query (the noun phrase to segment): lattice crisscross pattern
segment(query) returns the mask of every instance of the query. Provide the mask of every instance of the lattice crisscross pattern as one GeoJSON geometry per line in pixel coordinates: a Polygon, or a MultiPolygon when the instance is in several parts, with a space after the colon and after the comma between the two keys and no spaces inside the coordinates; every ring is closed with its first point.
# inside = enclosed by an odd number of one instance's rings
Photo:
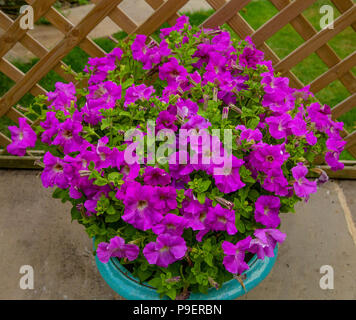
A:
{"type": "MultiPolygon", "coordinates": [[[[129,0],[93,0],[94,6],[91,10],[76,26],[52,6],[55,0],[26,0],[34,9],[35,16],[34,20],[44,17],[55,27],[64,34],[64,38],[55,45],[53,49],[49,50],[19,26],[20,17],[14,21],[4,13],[0,11],[0,26],[5,32],[0,38],[0,71],[16,83],[0,99],[0,117],[7,117],[15,121],[24,115],[14,105],[27,93],[34,95],[45,94],[46,90],[38,84],[41,79],[52,70],[66,81],[76,83],[74,77],[63,70],[66,65],[62,60],[77,45],[91,57],[102,57],[106,52],[87,36],[104,18],[109,17],[118,27],[129,35],[137,33],[151,35],[164,23],[174,24],[182,7],[191,0],[144,0],[153,9],[153,13],[142,23],[138,24],[119,7],[120,3],[129,0]],[[40,59],[25,75],[3,56],[18,42],[40,59]]],[[[269,0],[279,12],[255,31],[239,12],[252,0],[205,0],[216,11],[201,25],[205,27],[214,27],[226,24],[242,39],[249,35],[258,48],[264,52],[267,59],[271,60],[276,70],[289,78],[293,87],[300,88],[306,85],[290,70],[314,52],[329,69],[309,83],[312,92],[317,93],[335,80],[339,80],[349,93],[349,97],[333,108],[333,117],[337,118],[356,107],[356,79],[351,70],[356,64],[356,50],[344,59],[340,58],[328,44],[331,39],[348,27],[356,31],[356,6],[352,0],[332,0],[340,15],[334,22],[334,28],[317,31],[302,13],[317,0],[269,0]],[[265,42],[289,23],[305,42],[282,59],[265,42]]],[[[350,133],[345,130],[343,134],[347,142],[346,148],[352,156],[356,158],[356,131],[350,133]]],[[[348,166],[344,172],[337,177],[345,177],[356,178],[356,169],[352,162],[347,162],[348,166]]],[[[24,167],[33,165],[34,152],[23,160],[18,159],[15,164],[9,165],[24,167]]],[[[4,147],[12,141],[0,131],[0,147],[4,147]]],[[[8,156],[0,156],[0,165],[6,165],[12,158],[8,156]]]]}

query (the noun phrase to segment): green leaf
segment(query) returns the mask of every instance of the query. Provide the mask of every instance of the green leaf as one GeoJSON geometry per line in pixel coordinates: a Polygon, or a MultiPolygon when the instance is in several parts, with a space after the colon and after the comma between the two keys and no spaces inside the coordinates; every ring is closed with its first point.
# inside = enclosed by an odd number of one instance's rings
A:
{"type": "Polygon", "coordinates": [[[92,184],[99,186],[104,186],[108,184],[108,181],[104,178],[100,178],[102,177],[98,178],[94,181],[94,183],[92,184]]]}
{"type": "Polygon", "coordinates": [[[104,118],[103,120],[102,118],[101,125],[101,130],[104,130],[111,125],[111,119],[104,118]]]}
{"type": "Polygon", "coordinates": [[[52,197],[56,199],[61,199],[63,197],[65,190],[58,188],[56,188],[52,194],[52,197]]]}
{"type": "Polygon", "coordinates": [[[203,192],[207,191],[211,184],[211,181],[210,180],[206,180],[202,182],[199,189],[202,193],[203,192]]]}
{"type": "Polygon", "coordinates": [[[148,284],[155,288],[160,288],[162,285],[162,279],[160,277],[156,277],[154,278],[148,282],[148,284]]]}
{"type": "Polygon", "coordinates": [[[105,217],[105,222],[108,223],[112,223],[118,221],[120,219],[120,215],[118,214],[116,215],[110,215],[105,217]]]}
{"type": "Polygon", "coordinates": [[[239,233],[245,233],[246,229],[244,224],[241,220],[237,219],[236,218],[235,224],[237,229],[239,233]]]}
{"type": "Polygon", "coordinates": [[[200,203],[203,204],[205,203],[205,199],[206,197],[204,193],[198,193],[197,198],[200,203]]]}
{"type": "Polygon", "coordinates": [[[255,129],[258,125],[260,121],[260,119],[258,118],[252,118],[254,119],[250,119],[247,123],[246,127],[251,129],[255,129]]]}
{"type": "Polygon", "coordinates": [[[115,181],[115,180],[120,178],[121,176],[122,175],[118,172],[113,172],[108,175],[108,180],[111,182],[115,181]]]}
{"type": "Polygon", "coordinates": [[[164,293],[166,294],[166,295],[173,300],[175,300],[177,291],[175,290],[177,289],[172,288],[170,289],[164,293]]]}
{"type": "Polygon", "coordinates": [[[106,211],[107,214],[110,215],[114,215],[118,212],[116,210],[113,206],[109,206],[109,207],[106,211]]]}
{"type": "Polygon", "coordinates": [[[132,78],[130,78],[126,80],[122,85],[122,89],[124,90],[131,86],[134,82],[134,79],[132,78]]]}
{"type": "Polygon", "coordinates": [[[73,206],[71,210],[71,213],[72,221],[74,220],[78,220],[82,217],[80,211],[75,207],[77,206],[73,206]]]}
{"type": "Polygon", "coordinates": [[[152,274],[152,271],[148,270],[144,270],[138,269],[137,271],[137,275],[142,282],[147,280],[152,274]]]}
{"type": "Polygon", "coordinates": [[[248,197],[251,201],[256,202],[257,198],[258,200],[259,195],[260,195],[258,191],[254,189],[251,189],[248,194],[248,197]]]}

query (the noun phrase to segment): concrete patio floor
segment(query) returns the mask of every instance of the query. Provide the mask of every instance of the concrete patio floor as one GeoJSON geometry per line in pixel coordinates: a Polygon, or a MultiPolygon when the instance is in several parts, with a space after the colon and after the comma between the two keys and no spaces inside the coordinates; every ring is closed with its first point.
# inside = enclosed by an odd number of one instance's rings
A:
{"type": "MultiPolygon", "coordinates": [[[[81,225],[70,221],[69,206],[51,198],[51,191],[42,188],[38,171],[0,170],[0,299],[122,299],[111,290],[98,273],[91,251],[91,242],[81,225]],[[19,281],[22,276],[19,272],[22,265],[31,265],[34,270],[34,290],[20,290],[19,281]]],[[[297,214],[282,214],[282,231],[287,232],[287,239],[280,249],[276,264],[267,278],[257,287],[240,299],[356,299],[356,233],[355,229],[356,215],[356,181],[331,181],[319,189],[317,194],[312,196],[308,204],[302,203],[297,206],[297,214]],[[322,275],[319,268],[324,265],[332,266],[334,270],[334,290],[322,290],[318,284],[322,275]]]]}

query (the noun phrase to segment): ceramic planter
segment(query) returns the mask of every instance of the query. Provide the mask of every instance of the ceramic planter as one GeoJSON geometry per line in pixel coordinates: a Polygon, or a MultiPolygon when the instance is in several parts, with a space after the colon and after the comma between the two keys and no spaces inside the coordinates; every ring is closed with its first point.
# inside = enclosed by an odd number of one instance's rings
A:
{"type": "MultiPolygon", "coordinates": [[[[142,283],[136,278],[125,268],[120,264],[117,258],[110,259],[107,264],[101,263],[96,256],[96,262],[99,272],[110,287],[121,296],[130,300],[159,300],[160,298],[156,290],[146,283],[142,283]]],[[[245,277],[244,284],[246,288],[246,292],[244,290],[237,280],[233,279],[224,283],[220,289],[210,288],[207,294],[197,293],[190,294],[189,300],[230,300],[235,299],[240,296],[251,290],[259,284],[270,272],[275,262],[278,251],[278,246],[275,247],[274,253],[274,257],[270,258],[266,257],[264,260],[258,259],[256,255],[249,262],[250,269],[244,272],[245,277]]]]}

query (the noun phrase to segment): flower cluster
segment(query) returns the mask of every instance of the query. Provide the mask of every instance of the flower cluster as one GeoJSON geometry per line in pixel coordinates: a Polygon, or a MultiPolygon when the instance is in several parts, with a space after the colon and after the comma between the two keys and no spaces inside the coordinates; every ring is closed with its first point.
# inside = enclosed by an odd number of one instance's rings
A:
{"type": "Polygon", "coordinates": [[[316,156],[324,155],[325,161],[334,171],[344,168],[339,158],[345,144],[340,135],[344,125],[331,119],[330,107],[320,105],[308,88],[296,89],[290,88],[288,78],[276,76],[270,61],[265,61],[263,53],[256,49],[250,38],[240,42],[221,29],[200,29],[189,25],[187,17],[181,16],[174,27],[162,29],[159,43],[150,41],[143,34],[122,43],[103,58],[90,58],[83,75],[88,87],[77,91],[73,84],[57,83],[55,91],[48,93],[45,115],[35,131],[21,118],[19,127],[10,127],[13,142],[8,146],[8,153],[24,156],[27,148],[35,147],[37,132],[42,143],[48,146],[43,159],[44,168],[41,176],[44,187],[57,187],[53,196],[73,203],[72,217],[84,225],[89,236],[95,237],[96,255],[104,264],[111,258],[118,258],[141,280],[158,286],[158,291],[173,298],[184,290],[205,292],[209,287],[218,285],[249,268],[246,253],[256,254],[258,258],[272,257],[276,244],[284,242],[285,236],[279,229],[281,213],[293,211],[296,201],[307,200],[317,189],[317,182],[307,177],[316,156]],[[168,273],[178,281],[161,281],[168,273]],[[147,126],[148,119],[154,122],[154,129],[147,126]],[[146,147],[140,151],[139,146],[143,141],[146,147]],[[155,153],[164,148],[160,156],[155,153]]]}

